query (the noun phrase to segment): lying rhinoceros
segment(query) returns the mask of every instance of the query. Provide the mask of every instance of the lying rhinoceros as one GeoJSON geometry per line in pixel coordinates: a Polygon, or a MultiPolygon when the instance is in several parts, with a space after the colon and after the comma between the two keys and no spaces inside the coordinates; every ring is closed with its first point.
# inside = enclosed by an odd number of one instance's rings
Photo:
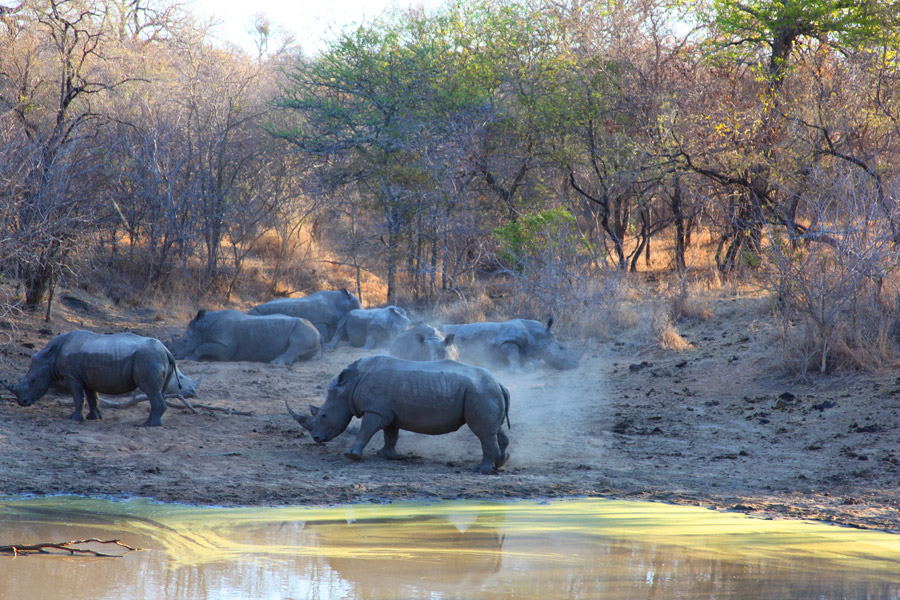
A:
{"type": "Polygon", "coordinates": [[[384,308],[362,309],[352,310],[341,320],[333,337],[327,346],[330,350],[334,348],[345,338],[352,346],[371,349],[388,342],[411,326],[411,322],[403,309],[395,306],[389,306],[384,308]]]}
{"type": "Polygon", "coordinates": [[[459,349],[460,360],[468,363],[486,367],[503,368],[519,371],[542,360],[556,369],[571,369],[576,367],[589,345],[578,351],[564,346],[556,340],[550,330],[554,320],[550,318],[546,326],[537,321],[522,319],[515,319],[504,322],[487,322],[445,325],[441,327],[442,331],[454,334],[454,341],[459,349]]]}
{"type": "Polygon", "coordinates": [[[364,448],[378,430],[384,430],[384,447],[376,453],[383,458],[400,458],[395,449],[400,430],[435,435],[457,431],[464,423],[480,439],[484,458],[474,469],[479,472],[494,473],[508,461],[508,439],[501,429],[504,419],[508,420],[510,396],[508,390],[487,370],[447,360],[426,362],[409,361],[385,355],[376,355],[360,359],[351,364],[330,382],[324,404],[320,407],[310,406],[311,417],[295,413],[285,400],[289,413],[320,443],[331,440],[344,431],[354,416],[362,418],[355,444],[345,452],[345,456],[356,461],[361,460],[364,448]]]}
{"type": "Polygon", "coordinates": [[[459,352],[454,342],[454,334],[446,334],[430,325],[424,324],[419,324],[400,334],[391,344],[389,351],[390,355],[408,360],[421,361],[441,360],[446,359],[459,360],[459,352]]]}
{"type": "Polygon", "coordinates": [[[344,288],[332,291],[319,291],[302,298],[286,298],[276,299],[259,305],[251,309],[247,314],[256,315],[263,315],[280,314],[307,319],[318,329],[323,340],[327,342],[331,340],[342,318],[350,311],[362,308],[359,299],[344,288]]]}
{"type": "Polygon", "coordinates": [[[169,347],[176,358],[192,360],[268,362],[285,365],[298,361],[310,359],[322,350],[322,341],[319,332],[308,320],[282,315],[251,316],[235,310],[210,311],[200,310],[190,322],[183,336],[172,340],[169,347]]]}
{"type": "Polygon", "coordinates": [[[82,413],[85,397],[89,407],[88,419],[101,419],[97,393],[117,395],[131,392],[138,387],[149,398],[151,409],[145,426],[161,426],[161,417],[166,408],[163,392],[177,371],[174,357],[159,340],[126,333],[106,335],[79,330],[57,335],[42,349],[33,355],[29,371],[19,383],[14,385],[1,381],[16,397],[19,404],[25,406],[31,405],[45,394],[52,385],[60,386],[72,393],[75,409],[70,418],[79,421],[85,420],[82,413]]]}

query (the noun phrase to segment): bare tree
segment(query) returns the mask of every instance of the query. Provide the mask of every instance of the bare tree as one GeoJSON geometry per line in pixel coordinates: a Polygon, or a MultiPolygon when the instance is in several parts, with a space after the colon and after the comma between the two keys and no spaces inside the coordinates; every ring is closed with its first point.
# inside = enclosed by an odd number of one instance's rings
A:
{"type": "Polygon", "coordinates": [[[24,283],[26,307],[35,309],[47,298],[72,246],[84,229],[83,224],[91,215],[90,195],[83,187],[89,172],[96,170],[97,132],[105,117],[94,109],[93,99],[109,92],[128,80],[109,68],[108,39],[101,7],[88,2],[59,0],[26,0],[11,10],[4,10],[2,25],[6,31],[0,36],[3,90],[0,117],[7,123],[3,128],[19,137],[19,142],[5,147],[8,154],[3,162],[16,173],[16,183],[6,187],[6,208],[17,216],[6,233],[25,248],[8,268],[24,283]]]}

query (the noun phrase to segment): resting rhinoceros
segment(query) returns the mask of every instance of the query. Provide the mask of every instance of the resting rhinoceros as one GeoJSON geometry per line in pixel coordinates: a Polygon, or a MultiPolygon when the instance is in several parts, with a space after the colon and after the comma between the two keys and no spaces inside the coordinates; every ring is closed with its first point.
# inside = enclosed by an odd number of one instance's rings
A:
{"type": "Polygon", "coordinates": [[[251,316],[235,310],[207,311],[201,309],[189,323],[183,337],[171,341],[169,347],[176,358],[192,360],[268,362],[285,365],[314,357],[322,348],[322,341],[319,333],[309,320],[282,315],[251,316]]]}
{"type": "Polygon", "coordinates": [[[391,344],[389,351],[390,355],[408,360],[421,361],[441,360],[446,359],[459,360],[459,352],[454,342],[454,334],[446,334],[430,325],[424,324],[419,324],[400,334],[391,344]]]}
{"type": "Polygon", "coordinates": [[[400,429],[418,433],[434,435],[457,431],[464,423],[480,439],[484,458],[474,469],[479,472],[494,473],[508,461],[508,439],[501,429],[504,418],[508,421],[510,396],[508,391],[488,370],[448,360],[425,362],[409,361],[385,355],[376,355],[360,359],[351,364],[330,382],[324,404],[320,407],[310,406],[311,417],[295,413],[285,400],[289,412],[312,436],[317,443],[329,441],[344,431],[354,416],[361,418],[361,425],[354,444],[343,454],[352,460],[359,461],[366,445],[378,430],[384,430],[384,447],[376,453],[383,458],[393,459],[400,458],[395,449],[400,429]]]}
{"type": "Polygon", "coordinates": [[[371,349],[389,341],[410,327],[411,322],[403,309],[395,306],[389,306],[384,308],[364,309],[352,310],[341,320],[333,337],[327,346],[330,350],[335,347],[345,338],[353,346],[371,349]]]}
{"type": "Polygon", "coordinates": [[[55,337],[42,349],[33,355],[29,371],[17,385],[1,382],[16,395],[19,404],[25,406],[31,405],[45,394],[53,384],[62,386],[72,394],[75,410],[70,417],[78,421],[84,421],[82,411],[85,397],[89,407],[88,419],[101,419],[97,393],[117,395],[127,393],[139,388],[150,400],[150,414],[144,425],[159,426],[166,406],[162,392],[177,372],[175,358],[159,340],[126,333],[105,335],[81,330],[75,330],[55,337]]]}
{"type": "Polygon", "coordinates": [[[558,369],[571,369],[576,367],[587,348],[587,344],[580,352],[564,346],[556,340],[550,330],[554,320],[550,318],[546,326],[535,320],[515,319],[504,322],[486,322],[445,325],[441,327],[442,331],[454,334],[454,341],[459,349],[460,360],[472,364],[489,367],[508,368],[517,372],[541,360],[558,369]]]}
{"type": "Polygon", "coordinates": [[[331,340],[341,320],[349,311],[362,308],[359,299],[344,288],[333,291],[320,291],[302,298],[288,298],[276,299],[259,305],[251,309],[247,314],[256,315],[263,315],[280,314],[307,319],[318,329],[323,340],[327,342],[331,340]]]}

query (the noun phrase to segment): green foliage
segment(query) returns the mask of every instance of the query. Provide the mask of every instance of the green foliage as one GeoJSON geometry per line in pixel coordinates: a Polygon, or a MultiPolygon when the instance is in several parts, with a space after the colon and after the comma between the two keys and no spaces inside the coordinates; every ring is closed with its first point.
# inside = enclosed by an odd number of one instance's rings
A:
{"type": "Polygon", "coordinates": [[[493,230],[494,236],[500,247],[499,256],[510,268],[519,273],[525,272],[532,266],[542,267],[559,259],[570,264],[578,254],[585,251],[587,242],[577,233],[575,218],[566,208],[556,208],[541,211],[531,215],[523,216],[516,220],[493,230]]]}
{"type": "Polygon", "coordinates": [[[713,0],[707,4],[706,17],[720,37],[716,42],[727,49],[763,52],[767,55],[766,71],[776,84],[782,79],[787,68],[795,45],[806,39],[815,39],[839,48],[860,47],[870,43],[898,41],[900,4],[892,0],[784,0],[773,2],[766,0],[751,0],[740,2],[733,0],[713,0]]]}

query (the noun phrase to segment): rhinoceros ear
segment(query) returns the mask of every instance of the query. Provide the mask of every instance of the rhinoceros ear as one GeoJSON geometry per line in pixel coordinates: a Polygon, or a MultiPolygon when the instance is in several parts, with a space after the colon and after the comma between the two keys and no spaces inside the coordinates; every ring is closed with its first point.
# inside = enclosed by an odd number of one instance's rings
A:
{"type": "Polygon", "coordinates": [[[452,333],[445,335],[444,342],[444,346],[448,346],[454,343],[455,335],[452,333]]]}
{"type": "Polygon", "coordinates": [[[206,314],[206,310],[204,309],[199,309],[195,318],[196,319],[200,319],[206,314]]]}
{"type": "Polygon", "coordinates": [[[320,407],[312,405],[309,405],[309,411],[314,418],[318,414],[320,407]]]}
{"type": "Polygon", "coordinates": [[[549,317],[548,318],[547,325],[546,327],[548,331],[550,330],[554,322],[554,320],[552,316],[551,316],[549,317]]]}

